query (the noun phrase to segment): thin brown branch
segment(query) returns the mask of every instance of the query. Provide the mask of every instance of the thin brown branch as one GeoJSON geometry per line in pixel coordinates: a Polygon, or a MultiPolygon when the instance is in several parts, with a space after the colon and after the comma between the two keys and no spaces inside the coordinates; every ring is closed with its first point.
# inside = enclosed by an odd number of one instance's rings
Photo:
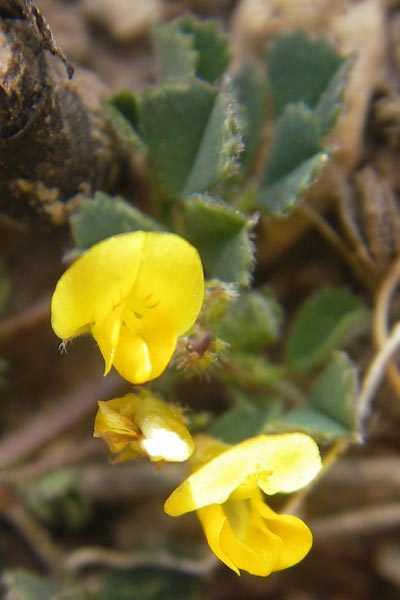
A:
{"type": "Polygon", "coordinates": [[[19,429],[0,440],[0,469],[3,469],[23,459],[70,428],[96,409],[96,401],[109,398],[121,392],[127,386],[117,375],[112,374],[103,380],[99,379],[90,382],[76,391],[55,400],[53,409],[34,418],[19,429]]]}
{"type": "Polygon", "coordinates": [[[104,456],[105,447],[97,440],[90,438],[77,443],[75,440],[47,452],[36,460],[31,462],[26,465],[6,471],[0,472],[0,483],[14,484],[25,483],[33,479],[43,476],[60,468],[78,464],[98,456],[104,456]]]}
{"type": "Polygon", "coordinates": [[[162,552],[155,554],[131,553],[99,547],[84,547],[70,553],[65,560],[65,566],[71,572],[76,572],[89,567],[101,566],[111,568],[135,568],[148,566],[165,568],[184,573],[195,575],[204,575],[210,573],[218,563],[217,559],[213,554],[209,552],[204,556],[198,559],[185,559],[178,557],[166,552],[162,552]]]}
{"type": "Polygon", "coordinates": [[[360,431],[362,432],[364,423],[370,412],[372,401],[379,385],[384,375],[386,367],[393,356],[400,348],[400,322],[394,327],[390,336],[386,341],[384,346],[375,356],[364,378],[363,383],[357,402],[357,409],[360,431]]]}
{"type": "Polygon", "coordinates": [[[45,295],[18,313],[0,322],[0,343],[6,342],[18,336],[23,334],[25,335],[40,326],[50,321],[50,295],[45,295]]]}
{"type": "MultiPolygon", "coordinates": [[[[393,295],[397,286],[399,285],[400,277],[400,256],[394,263],[380,286],[376,299],[373,324],[373,333],[376,345],[379,349],[383,348],[389,335],[390,307],[393,295]]],[[[400,397],[400,373],[395,363],[391,360],[387,366],[387,372],[390,382],[397,393],[400,397]]]]}
{"type": "Polygon", "coordinates": [[[15,496],[6,488],[2,487],[0,491],[0,513],[3,518],[7,520],[29,545],[36,556],[40,561],[44,567],[54,575],[64,580],[69,579],[67,572],[63,565],[62,555],[58,547],[55,545],[45,529],[34,519],[30,516],[16,496],[15,496]]]}
{"type": "Polygon", "coordinates": [[[320,538],[324,540],[337,538],[338,539],[364,535],[369,535],[382,532],[385,529],[390,529],[400,525],[400,507],[399,503],[390,503],[385,505],[372,506],[346,511],[330,517],[322,518],[309,522],[315,538],[320,538]]]}

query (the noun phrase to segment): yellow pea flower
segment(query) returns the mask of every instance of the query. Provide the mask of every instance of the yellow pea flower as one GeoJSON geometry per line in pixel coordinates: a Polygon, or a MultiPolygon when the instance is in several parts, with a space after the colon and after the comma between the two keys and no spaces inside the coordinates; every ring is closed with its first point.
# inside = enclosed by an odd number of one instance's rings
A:
{"type": "Polygon", "coordinates": [[[179,462],[187,460],[193,452],[194,444],[191,436],[183,422],[182,415],[178,408],[166,404],[146,390],[142,390],[138,395],[131,393],[109,401],[98,401],[99,408],[95,420],[94,437],[102,438],[107,444],[112,453],[119,453],[116,463],[146,455],[153,461],[162,461],[179,462]]]}
{"type": "Polygon", "coordinates": [[[53,294],[51,306],[51,321],[54,332],[64,340],[85,333],[91,333],[97,342],[105,361],[105,376],[113,366],[127,380],[136,384],[143,383],[159,376],[166,368],[176,347],[177,337],[184,334],[192,325],[198,316],[204,298],[204,279],[202,265],[197,250],[183,238],[171,233],[137,231],[108,238],[94,245],[74,262],[60,278],[53,294]]]}
{"type": "Polygon", "coordinates": [[[269,495],[293,492],[307,485],[317,474],[322,465],[317,445],[309,436],[298,432],[279,435],[260,435],[230,447],[212,438],[203,437],[196,444],[196,450],[192,461],[196,470],[168,497],[164,507],[167,514],[177,516],[195,510],[203,527],[209,546],[219,559],[238,574],[243,569],[253,575],[266,576],[272,572],[292,566],[304,558],[312,544],[312,534],[304,522],[294,516],[277,514],[264,503],[261,491],[269,495]]]}

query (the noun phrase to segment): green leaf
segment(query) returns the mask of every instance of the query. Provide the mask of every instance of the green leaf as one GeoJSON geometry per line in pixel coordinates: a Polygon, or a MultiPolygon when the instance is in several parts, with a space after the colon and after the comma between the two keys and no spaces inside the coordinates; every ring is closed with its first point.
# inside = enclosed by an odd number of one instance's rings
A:
{"type": "Polygon", "coordinates": [[[271,144],[268,159],[263,174],[261,182],[262,187],[276,182],[280,180],[306,160],[314,156],[320,152],[322,148],[321,134],[319,121],[315,115],[306,108],[304,104],[290,105],[278,121],[274,135],[271,144]]]}
{"type": "Polygon", "coordinates": [[[271,413],[271,406],[276,408],[274,402],[267,402],[265,397],[257,396],[249,396],[236,392],[236,406],[230,409],[214,420],[208,431],[209,434],[222,440],[227,443],[232,444],[238,443],[248,438],[259,434],[265,429],[266,425],[271,419],[273,411],[271,413]]]}
{"type": "Polygon", "coordinates": [[[127,89],[123,89],[109,98],[101,100],[101,106],[108,115],[109,119],[124,142],[128,145],[143,153],[145,149],[144,145],[137,132],[138,108],[136,98],[132,92],[127,89]]]}
{"type": "Polygon", "coordinates": [[[265,79],[254,63],[246,63],[235,76],[233,82],[238,98],[240,109],[240,120],[242,124],[244,147],[244,151],[241,157],[242,164],[245,169],[249,169],[253,163],[258,149],[265,120],[266,106],[266,83],[265,79]]]}
{"type": "Polygon", "coordinates": [[[283,215],[294,207],[299,199],[304,193],[327,160],[327,155],[322,150],[322,143],[319,119],[302,104],[289,106],[278,121],[261,181],[261,187],[259,201],[263,210],[273,215],[283,215]]]}
{"type": "Polygon", "coordinates": [[[331,441],[337,439],[356,439],[358,427],[357,421],[356,404],[358,392],[358,382],[356,366],[344,352],[335,352],[332,360],[315,381],[312,386],[309,396],[309,406],[295,408],[272,424],[268,424],[267,429],[274,431],[302,431],[322,441],[331,441]]]}
{"type": "Polygon", "coordinates": [[[356,428],[356,401],[358,390],[358,385],[357,372],[355,366],[345,353],[337,351],[333,355],[332,360],[315,381],[310,391],[310,402],[312,407],[329,417],[350,431],[354,432],[356,428]]]}
{"type": "Polygon", "coordinates": [[[220,33],[216,20],[207,20],[201,21],[187,15],[177,21],[182,32],[193,35],[193,45],[198,54],[196,66],[196,76],[201,79],[213,83],[223,75],[230,62],[230,54],[228,48],[229,39],[227,35],[220,33]]]}
{"type": "Polygon", "coordinates": [[[108,99],[108,103],[113,105],[120,113],[131,125],[133,127],[137,127],[138,121],[138,103],[136,97],[133,92],[129,89],[125,88],[115,93],[108,99]]]}
{"type": "Polygon", "coordinates": [[[325,39],[311,39],[305,31],[297,31],[293,33],[278,36],[274,42],[267,51],[267,69],[273,103],[278,114],[282,114],[288,104],[302,102],[312,109],[316,106],[321,96],[329,85],[336,72],[344,60],[325,39]]]}
{"type": "Polygon", "coordinates": [[[205,270],[208,276],[227,282],[235,283],[246,286],[250,281],[250,272],[253,262],[253,247],[250,237],[248,220],[242,213],[233,210],[228,206],[203,196],[193,196],[186,201],[184,206],[185,214],[186,237],[196,246],[202,259],[205,270]]]}
{"type": "Polygon", "coordinates": [[[368,330],[370,322],[370,315],[364,302],[353,294],[346,288],[326,288],[312,296],[303,304],[294,321],[289,334],[287,345],[287,359],[290,367],[297,372],[305,371],[319,364],[326,359],[333,349],[345,344],[355,337],[368,330]]]}
{"type": "Polygon", "coordinates": [[[270,215],[277,216],[283,216],[293,210],[301,199],[320,172],[327,160],[327,155],[322,152],[303,162],[284,177],[273,184],[264,186],[259,195],[259,203],[264,212],[270,215]]]}
{"type": "Polygon", "coordinates": [[[301,407],[292,410],[279,420],[275,422],[268,423],[265,432],[268,433],[294,432],[299,431],[306,433],[321,442],[327,442],[341,438],[347,438],[351,437],[349,431],[343,426],[320,412],[310,408],[301,407]]]}
{"type": "Polygon", "coordinates": [[[319,99],[314,111],[316,116],[319,117],[322,134],[326,134],[330,132],[333,127],[342,108],[343,98],[350,71],[355,61],[354,57],[350,56],[340,64],[331,80],[319,99]]]}
{"type": "Polygon", "coordinates": [[[194,47],[194,41],[193,36],[180,30],[179,21],[171,21],[173,22],[158,24],[153,29],[153,37],[161,81],[177,78],[188,79],[195,76],[196,66],[198,58],[198,54],[194,47]]]}
{"type": "Polygon", "coordinates": [[[271,364],[262,355],[234,352],[229,355],[229,368],[220,372],[219,376],[225,381],[228,386],[234,386],[244,390],[255,391],[263,391],[267,387],[275,383],[281,379],[284,373],[284,368],[278,365],[271,364]]]}
{"type": "Polygon", "coordinates": [[[237,168],[237,161],[241,146],[236,104],[229,87],[222,89],[219,93],[216,88],[199,81],[194,81],[189,84],[170,84],[157,88],[149,88],[143,94],[140,107],[140,132],[148,148],[149,164],[156,188],[167,197],[183,196],[208,190],[221,180],[232,175],[237,168]]]}
{"type": "Polygon", "coordinates": [[[71,216],[70,220],[73,238],[77,247],[83,250],[104,239],[117,234],[136,230],[153,231],[160,231],[164,228],[157,222],[119,197],[112,197],[102,192],[97,192],[94,197],[85,199],[80,207],[78,212],[71,216]]]}
{"type": "Polygon", "coordinates": [[[199,580],[198,577],[171,570],[164,570],[160,568],[140,568],[129,572],[117,571],[108,574],[105,578],[102,590],[101,600],[131,600],[135,599],[146,600],[200,600],[199,580]]]}
{"type": "Polygon", "coordinates": [[[243,292],[238,299],[230,304],[226,315],[219,324],[216,330],[217,335],[230,344],[233,351],[241,351],[256,354],[263,350],[270,343],[276,341],[280,334],[282,319],[282,311],[280,306],[269,291],[265,289],[264,294],[260,291],[243,292]]]}
{"type": "Polygon", "coordinates": [[[27,571],[18,569],[13,571],[6,572],[2,578],[9,595],[10,599],[15,600],[52,600],[56,594],[62,591],[62,585],[48,578],[38,576],[27,571]]]}

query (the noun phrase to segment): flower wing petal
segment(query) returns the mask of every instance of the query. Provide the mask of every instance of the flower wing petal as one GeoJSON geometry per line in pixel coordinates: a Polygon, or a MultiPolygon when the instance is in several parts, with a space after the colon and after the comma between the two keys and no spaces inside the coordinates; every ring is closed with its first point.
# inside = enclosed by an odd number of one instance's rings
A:
{"type": "Polygon", "coordinates": [[[53,294],[51,306],[52,315],[51,319],[54,332],[62,339],[73,337],[83,332],[87,326],[99,320],[105,319],[116,305],[120,303],[131,289],[137,277],[142,260],[143,245],[147,234],[141,231],[137,231],[111,237],[94,245],[71,265],[60,278],[53,294]]]}
{"type": "Polygon", "coordinates": [[[227,520],[222,508],[220,505],[211,505],[197,511],[197,515],[201,523],[208,543],[213,553],[225,564],[239,575],[241,575],[236,565],[225,552],[222,548],[221,541],[221,534],[227,520]]]}
{"type": "Polygon", "coordinates": [[[277,514],[260,499],[256,501],[257,509],[264,519],[266,527],[269,531],[279,537],[282,541],[282,546],[273,570],[281,570],[293,566],[302,560],[310,550],[312,543],[312,535],[310,530],[302,520],[294,516],[277,514]]]}

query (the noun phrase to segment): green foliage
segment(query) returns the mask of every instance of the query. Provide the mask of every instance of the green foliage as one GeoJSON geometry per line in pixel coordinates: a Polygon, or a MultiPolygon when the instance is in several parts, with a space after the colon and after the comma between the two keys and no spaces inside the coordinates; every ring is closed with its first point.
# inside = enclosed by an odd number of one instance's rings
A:
{"type": "Polygon", "coordinates": [[[327,87],[320,97],[314,112],[320,121],[321,131],[324,135],[329,133],[333,127],[340,113],[342,106],[344,93],[349,74],[355,58],[351,56],[344,60],[341,64],[330,81],[327,87]]]}
{"type": "Polygon", "coordinates": [[[12,600],[55,600],[56,596],[62,591],[62,585],[49,578],[40,577],[23,570],[14,570],[6,573],[3,577],[3,582],[12,600]]]}
{"type": "Polygon", "coordinates": [[[293,209],[300,197],[304,193],[327,160],[327,155],[322,149],[322,140],[319,119],[302,104],[289,106],[277,123],[269,151],[269,155],[265,167],[261,181],[261,188],[259,200],[261,207],[270,214],[282,215],[293,209]]]}
{"type": "Polygon", "coordinates": [[[120,197],[112,197],[102,192],[97,192],[93,198],[88,198],[84,200],[78,212],[70,217],[71,228],[75,243],[78,249],[84,250],[96,243],[110,236],[135,230],[156,231],[165,229],[159,223],[150,217],[128,203],[120,197]]]}
{"type": "Polygon", "coordinates": [[[222,440],[227,443],[232,444],[238,443],[248,438],[262,433],[267,425],[270,421],[272,416],[270,404],[266,402],[265,398],[260,396],[246,396],[236,392],[235,397],[236,401],[235,406],[215,419],[209,429],[209,434],[222,440]]]}
{"type": "Polygon", "coordinates": [[[185,224],[187,237],[198,249],[206,272],[209,277],[221,279],[226,282],[232,282],[242,285],[248,285],[250,281],[250,271],[253,259],[253,250],[249,232],[249,223],[246,217],[241,213],[232,209],[228,206],[204,196],[194,196],[185,201],[185,224]]]}
{"type": "Polygon", "coordinates": [[[241,159],[244,170],[249,169],[253,164],[260,143],[262,130],[264,125],[266,114],[266,106],[267,92],[265,79],[254,63],[246,63],[235,76],[233,82],[238,97],[240,121],[242,125],[244,149],[241,159]]]}
{"type": "Polygon", "coordinates": [[[313,40],[304,32],[298,31],[291,34],[279,36],[272,45],[267,54],[267,67],[272,101],[279,118],[273,135],[268,157],[261,180],[261,188],[259,200],[261,208],[269,214],[281,216],[293,209],[318,175],[329,157],[329,151],[325,146],[324,136],[330,132],[335,123],[340,111],[346,82],[353,59],[344,59],[323,39],[313,40]]]}
{"type": "Polygon", "coordinates": [[[154,35],[155,47],[160,70],[161,79],[198,77],[210,83],[214,82],[222,76],[230,61],[230,56],[228,50],[228,39],[226,35],[221,34],[215,21],[199,21],[188,15],[174,21],[157,25],[154,29],[154,35]]]}
{"type": "Polygon", "coordinates": [[[268,77],[274,106],[278,114],[282,114],[288,104],[303,102],[311,109],[315,108],[321,96],[325,92],[344,60],[325,39],[311,39],[305,31],[297,31],[293,33],[278,36],[268,49],[266,58],[268,77]]]}
{"type": "Polygon", "coordinates": [[[197,600],[200,598],[199,583],[198,577],[171,570],[152,568],[141,568],[128,572],[120,571],[116,571],[106,576],[102,590],[101,600],[131,600],[135,599],[146,600],[197,600]]]}
{"type": "Polygon", "coordinates": [[[346,343],[361,333],[367,330],[370,322],[369,313],[363,301],[354,295],[346,288],[325,288],[310,298],[303,304],[292,325],[287,342],[287,358],[289,366],[296,371],[305,371],[323,362],[335,348],[346,343]]]}
{"type": "Polygon", "coordinates": [[[253,291],[242,293],[236,301],[230,304],[227,314],[217,327],[217,335],[229,343],[233,351],[249,352],[253,354],[262,351],[268,344],[277,340],[281,330],[282,314],[281,308],[268,289],[263,291],[253,291]]]}
{"type": "Polygon", "coordinates": [[[87,520],[90,515],[90,510],[87,500],[79,492],[76,483],[76,479],[75,472],[71,469],[60,469],[32,482],[24,487],[24,491],[25,499],[31,511],[40,519],[48,523],[61,523],[71,529],[80,528],[87,520]]]}
{"type": "Polygon", "coordinates": [[[153,29],[153,40],[159,69],[159,73],[161,81],[171,79],[188,79],[195,77],[198,54],[195,49],[193,36],[181,30],[179,21],[173,21],[168,23],[163,23],[156,25],[153,29]]]}
{"type": "Polygon", "coordinates": [[[131,90],[124,89],[111,96],[110,98],[102,100],[101,105],[111,121],[115,129],[128,146],[132,147],[138,151],[143,152],[144,148],[143,143],[137,132],[137,124],[138,114],[137,99],[131,90]]]}
{"type": "Polygon", "coordinates": [[[201,81],[179,84],[173,83],[155,88],[148,88],[142,96],[140,104],[139,125],[141,135],[148,148],[148,158],[153,178],[160,192],[168,197],[184,196],[209,190],[221,180],[232,175],[237,170],[237,161],[241,148],[239,127],[236,104],[230,88],[226,87],[221,90],[201,81]]]}
{"type": "Polygon", "coordinates": [[[268,429],[275,431],[303,431],[322,441],[329,441],[340,438],[355,439],[358,432],[356,405],[358,386],[357,372],[354,364],[344,352],[335,352],[331,361],[315,381],[312,386],[309,394],[307,406],[296,408],[286,414],[273,423],[268,425],[268,429]]]}

